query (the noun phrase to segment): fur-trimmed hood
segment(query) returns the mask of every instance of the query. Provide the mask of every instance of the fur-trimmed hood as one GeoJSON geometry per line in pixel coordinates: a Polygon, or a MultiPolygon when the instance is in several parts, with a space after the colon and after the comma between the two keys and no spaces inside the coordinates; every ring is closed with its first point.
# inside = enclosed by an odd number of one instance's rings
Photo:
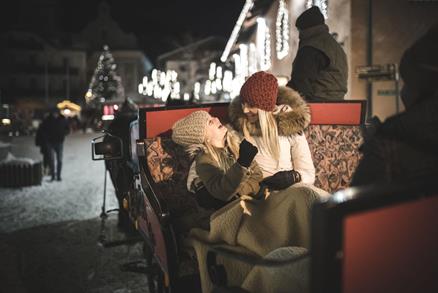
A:
{"type": "Polygon", "coordinates": [[[201,144],[192,144],[184,149],[187,154],[191,160],[193,159],[199,154],[206,151],[206,149],[205,145],[201,144]]]}
{"type": "MultiPolygon", "coordinates": [[[[279,87],[277,101],[276,105],[286,105],[291,107],[292,111],[281,112],[275,115],[276,120],[278,127],[278,132],[280,136],[288,136],[300,133],[309,125],[311,117],[310,112],[310,108],[298,92],[288,87],[279,87]]],[[[238,132],[242,133],[243,125],[245,119],[245,115],[242,110],[241,101],[241,97],[237,96],[230,104],[229,109],[229,115],[231,124],[238,132]]],[[[248,129],[250,134],[254,136],[261,136],[261,130],[258,122],[250,123],[248,129]]]]}

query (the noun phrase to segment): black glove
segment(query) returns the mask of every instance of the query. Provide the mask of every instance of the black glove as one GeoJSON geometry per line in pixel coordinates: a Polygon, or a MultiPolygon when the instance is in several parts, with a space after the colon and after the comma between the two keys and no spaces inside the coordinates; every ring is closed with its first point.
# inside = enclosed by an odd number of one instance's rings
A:
{"type": "Polygon", "coordinates": [[[289,170],[291,171],[280,171],[273,175],[264,179],[262,183],[266,184],[271,190],[280,190],[285,189],[296,183],[300,182],[301,180],[301,176],[298,172],[294,170],[289,170]]]}
{"type": "Polygon", "coordinates": [[[257,147],[256,147],[245,139],[240,143],[239,153],[239,157],[236,161],[242,166],[248,168],[251,164],[255,156],[258,152],[258,151],[257,147]]]}
{"type": "Polygon", "coordinates": [[[260,183],[260,188],[258,192],[252,197],[255,199],[260,200],[265,198],[266,196],[266,192],[269,192],[269,188],[263,181],[261,182],[260,183]]]}

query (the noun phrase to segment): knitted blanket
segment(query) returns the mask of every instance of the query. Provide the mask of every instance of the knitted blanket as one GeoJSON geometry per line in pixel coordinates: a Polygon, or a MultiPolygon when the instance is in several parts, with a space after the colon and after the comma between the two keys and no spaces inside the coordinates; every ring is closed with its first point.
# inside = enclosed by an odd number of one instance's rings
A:
{"type": "MultiPolygon", "coordinates": [[[[200,273],[202,290],[205,293],[212,291],[213,285],[210,280],[206,266],[206,256],[210,245],[219,245],[246,254],[264,257],[278,248],[291,246],[309,248],[310,236],[310,210],[313,203],[321,197],[317,190],[305,185],[296,185],[282,191],[274,192],[265,200],[242,199],[230,203],[213,214],[210,219],[210,232],[196,228],[191,230],[189,237],[189,241],[196,251],[200,273]]],[[[270,288],[269,283],[273,281],[251,277],[260,273],[254,272],[247,281],[247,276],[255,268],[239,260],[232,259],[218,255],[217,263],[224,265],[227,273],[227,286],[240,286],[245,285],[246,290],[263,293],[260,288],[270,288]]]]}

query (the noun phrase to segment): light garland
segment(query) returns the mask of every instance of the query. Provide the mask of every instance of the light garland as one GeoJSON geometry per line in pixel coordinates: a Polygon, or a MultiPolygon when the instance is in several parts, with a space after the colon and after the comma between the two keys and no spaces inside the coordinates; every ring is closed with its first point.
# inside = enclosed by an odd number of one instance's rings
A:
{"type": "Polygon", "coordinates": [[[271,66],[271,35],[269,29],[267,29],[265,33],[264,46],[263,45],[264,51],[264,60],[263,65],[264,65],[262,69],[264,70],[268,70],[271,66]]]}
{"type": "Polygon", "coordinates": [[[220,59],[224,63],[227,59],[233,45],[237,37],[241,27],[245,19],[247,14],[252,7],[254,2],[254,0],[246,0],[245,4],[234,27],[230,37],[227,43],[223,53],[220,59]]]}
{"type": "Polygon", "coordinates": [[[138,86],[138,92],[143,95],[152,97],[156,99],[160,99],[165,102],[170,97],[174,99],[180,99],[180,84],[177,80],[177,72],[173,70],[167,70],[166,72],[162,72],[154,68],[151,74],[151,78],[144,76],[141,83],[138,86]]]}
{"type": "Polygon", "coordinates": [[[276,22],[276,48],[277,58],[280,60],[287,56],[289,52],[289,16],[287,6],[284,0],[280,0],[279,5],[276,22]]]}
{"type": "MultiPolygon", "coordinates": [[[[195,99],[201,99],[203,96],[209,99],[208,96],[215,95],[219,95],[222,99],[228,100],[235,97],[235,93],[234,83],[235,79],[231,70],[228,70],[222,66],[215,63],[216,62],[211,62],[208,69],[209,76],[207,80],[201,84],[200,82],[196,82],[194,86],[194,95],[195,99]]],[[[237,61],[235,69],[240,70],[240,59],[241,59],[239,54],[233,54],[233,58],[237,61]]],[[[243,50],[248,54],[245,50],[249,49],[245,44],[243,50]]],[[[240,91],[240,85],[239,88],[240,91]]]]}
{"type": "Polygon", "coordinates": [[[268,70],[271,66],[271,41],[270,32],[266,25],[266,20],[263,18],[258,18],[257,21],[258,25],[257,36],[257,45],[259,53],[259,62],[260,66],[259,66],[261,70],[268,70]]]}
{"type": "Polygon", "coordinates": [[[248,45],[244,44],[240,44],[239,47],[240,63],[241,75],[244,77],[249,76],[249,71],[248,73],[249,65],[248,55],[249,49],[248,45]]]}
{"type": "Polygon", "coordinates": [[[257,72],[257,64],[258,66],[257,57],[257,48],[255,44],[251,42],[249,45],[248,58],[248,76],[253,74],[253,73],[257,72]]]}
{"type": "Polygon", "coordinates": [[[307,9],[313,6],[317,6],[320,8],[321,12],[324,16],[325,19],[329,18],[328,17],[328,0],[307,0],[306,7],[307,9]]]}

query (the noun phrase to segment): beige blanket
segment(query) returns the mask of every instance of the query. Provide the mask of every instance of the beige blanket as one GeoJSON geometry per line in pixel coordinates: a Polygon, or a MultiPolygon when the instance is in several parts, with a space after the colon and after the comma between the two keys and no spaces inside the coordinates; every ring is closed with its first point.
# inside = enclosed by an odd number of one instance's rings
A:
{"type": "MultiPolygon", "coordinates": [[[[321,197],[317,190],[305,185],[294,186],[279,192],[274,192],[265,200],[258,201],[249,199],[240,201],[234,201],[216,212],[211,216],[210,231],[198,229],[191,229],[189,241],[196,251],[200,273],[202,289],[204,293],[211,292],[213,288],[206,267],[206,256],[209,245],[220,245],[239,252],[264,257],[278,248],[291,246],[309,248],[310,236],[310,210],[313,203],[321,197]]],[[[267,284],[272,280],[262,281],[259,277],[255,278],[248,275],[254,268],[250,265],[234,259],[218,256],[217,262],[223,264],[227,273],[227,281],[229,286],[240,286],[244,284],[246,289],[251,289],[255,285],[259,286],[253,288],[269,288],[269,286],[261,286],[260,282],[267,284]],[[246,280],[247,276],[251,277],[246,280]]],[[[263,293],[264,291],[257,290],[257,292],[263,293]]],[[[257,272],[251,275],[258,275],[257,272]]]]}

